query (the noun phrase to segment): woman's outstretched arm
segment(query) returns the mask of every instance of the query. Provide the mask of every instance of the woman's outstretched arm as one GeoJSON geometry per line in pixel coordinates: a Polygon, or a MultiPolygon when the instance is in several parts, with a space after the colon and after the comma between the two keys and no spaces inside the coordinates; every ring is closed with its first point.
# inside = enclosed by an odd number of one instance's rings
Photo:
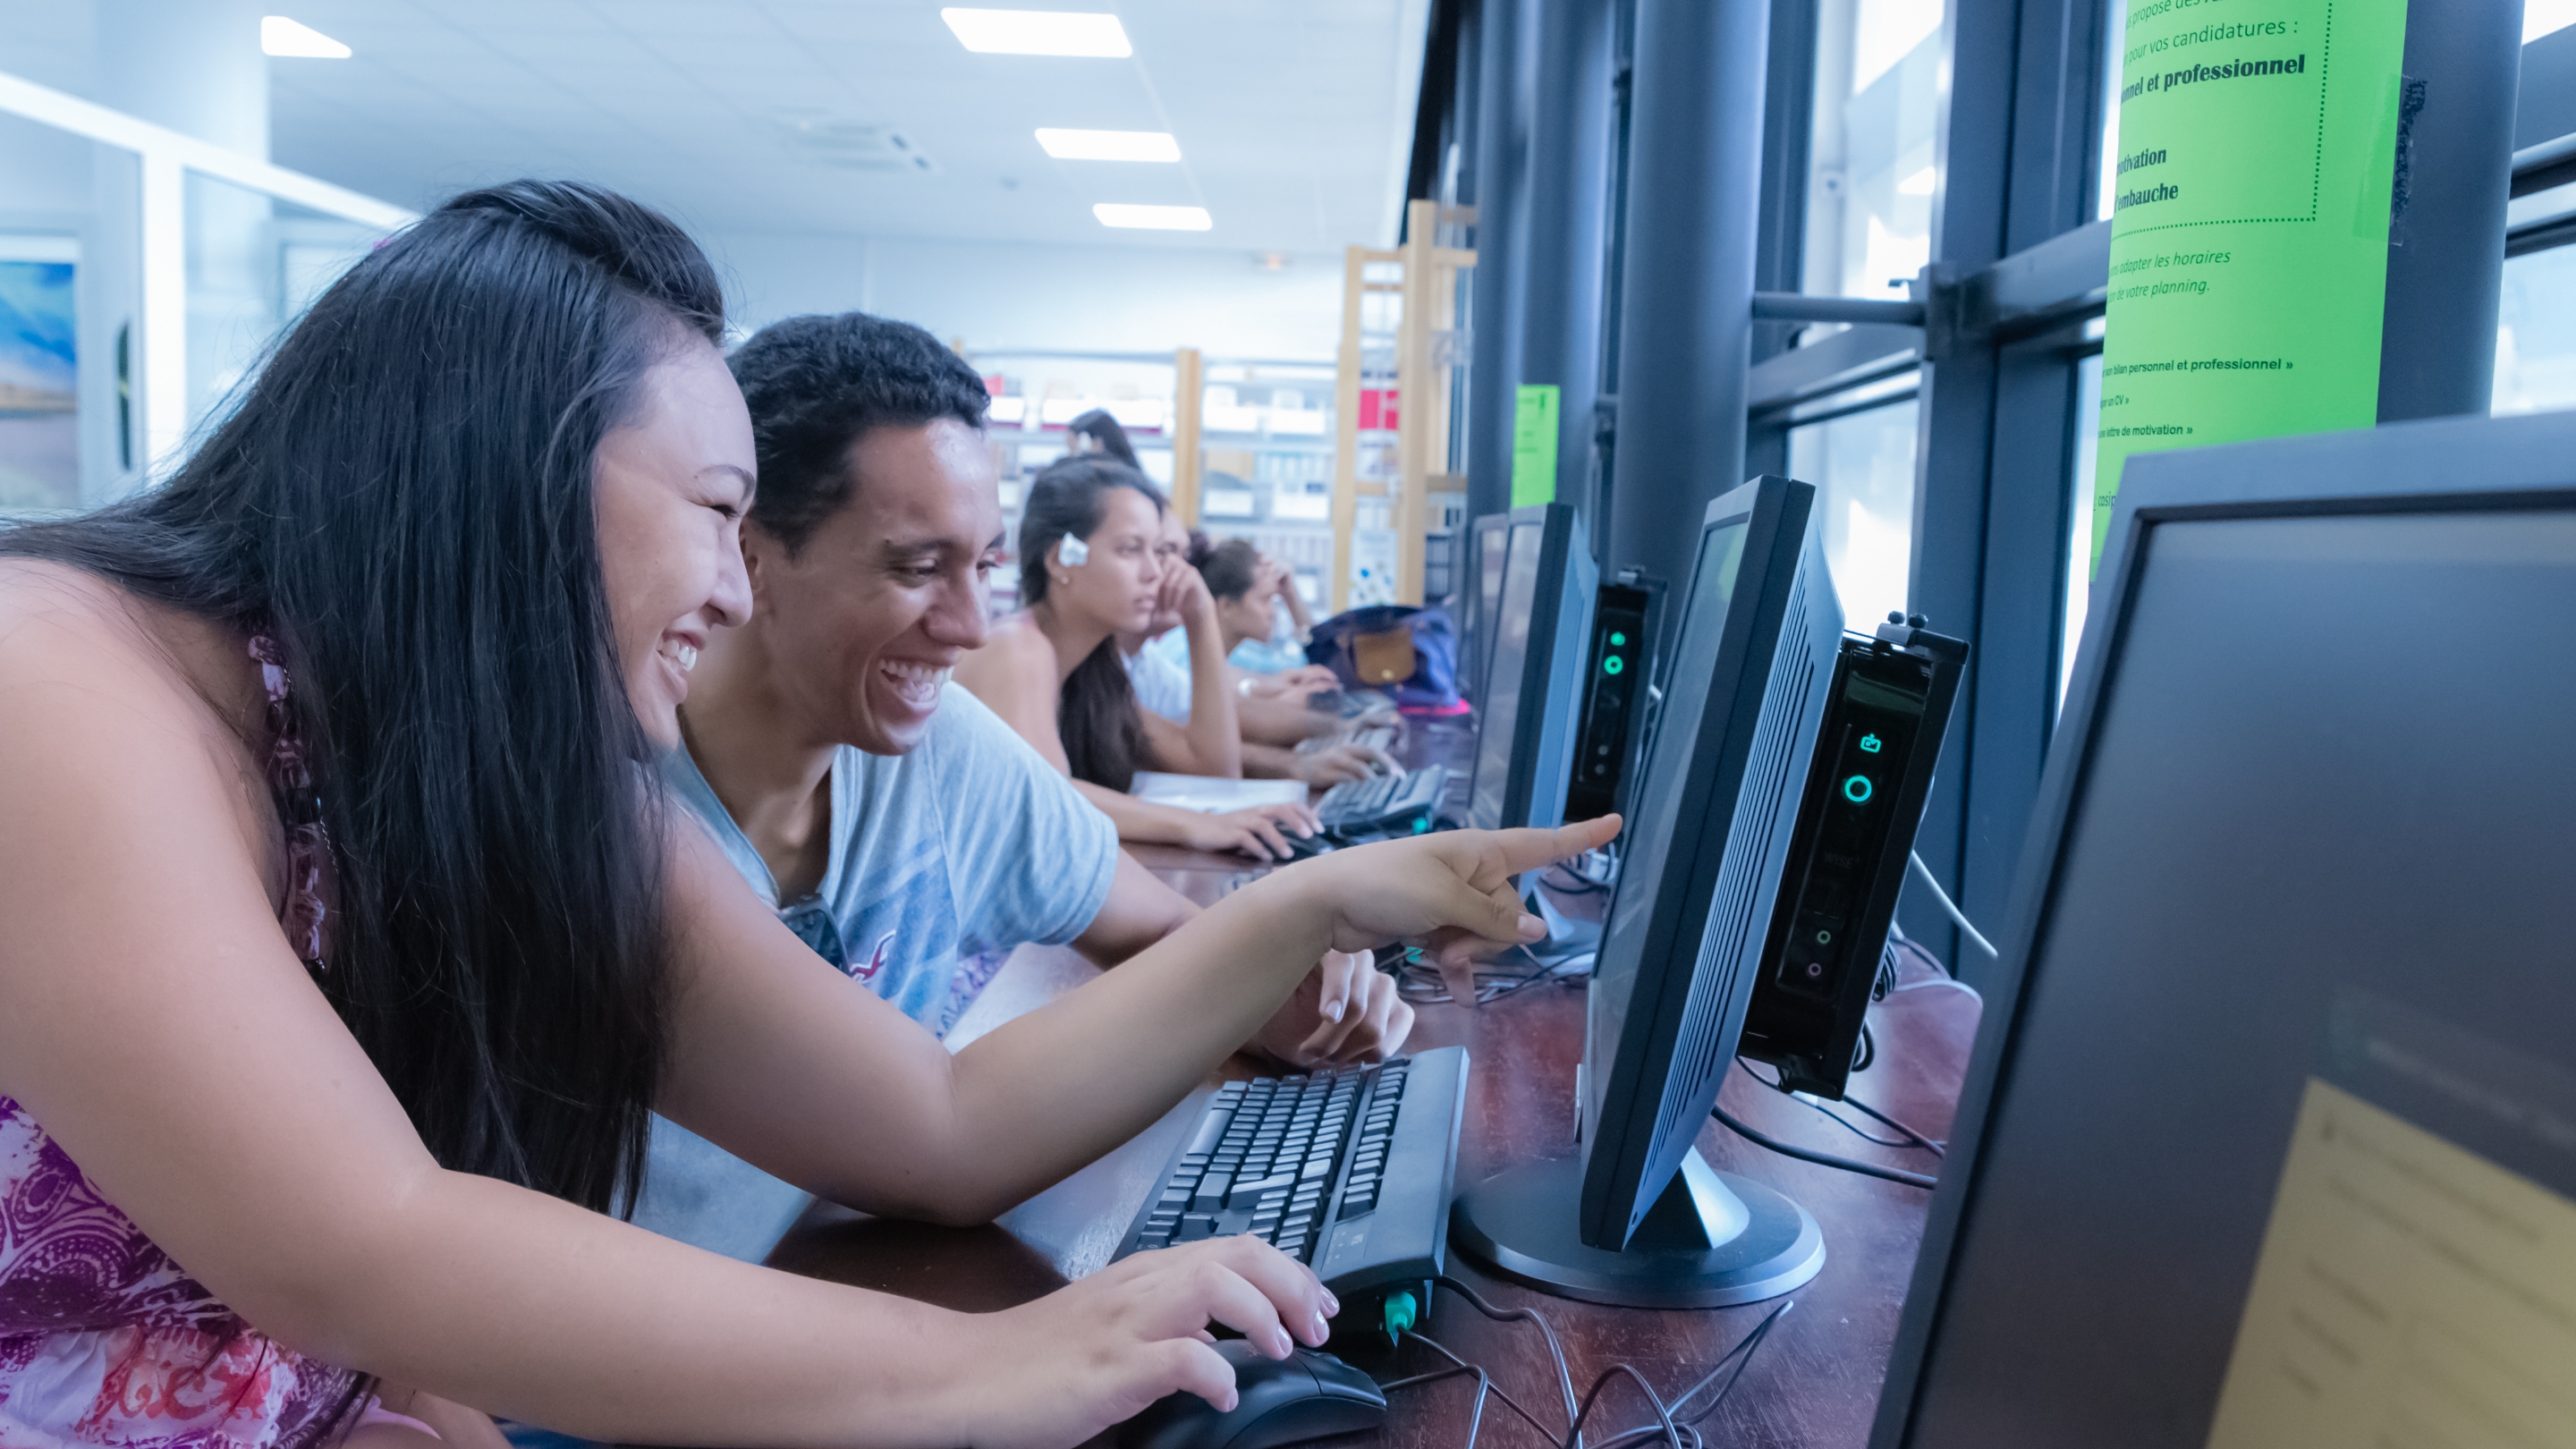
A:
{"type": "Polygon", "coordinates": [[[705,845],[689,846],[679,907],[694,914],[666,1111],[677,1120],[778,1176],[858,1209],[957,1223],[984,1221],[1095,1159],[1150,1125],[1274,1015],[1326,950],[1361,951],[1400,938],[1433,937],[1452,950],[1509,945],[1539,931],[1510,887],[1520,873],[1608,841],[1616,818],[1551,831],[1453,832],[1343,850],[1282,869],[1244,887],[1095,981],[951,1054],[891,1007],[805,951],[705,845]]]}

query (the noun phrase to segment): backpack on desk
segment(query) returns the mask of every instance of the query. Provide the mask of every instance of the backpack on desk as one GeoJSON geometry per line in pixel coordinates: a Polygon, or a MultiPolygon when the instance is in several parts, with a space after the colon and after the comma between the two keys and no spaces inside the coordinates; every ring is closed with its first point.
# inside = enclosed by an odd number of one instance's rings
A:
{"type": "Polygon", "coordinates": [[[1456,636],[1445,610],[1402,605],[1377,605],[1350,610],[1316,624],[1307,649],[1309,661],[1331,669],[1346,689],[1388,691],[1401,709],[1416,713],[1450,713],[1463,707],[1456,686],[1456,636]]]}

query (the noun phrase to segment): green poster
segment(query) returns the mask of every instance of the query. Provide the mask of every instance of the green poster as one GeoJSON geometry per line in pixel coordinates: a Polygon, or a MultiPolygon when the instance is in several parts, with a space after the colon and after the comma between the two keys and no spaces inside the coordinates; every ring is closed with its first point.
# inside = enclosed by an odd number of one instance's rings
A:
{"type": "Polygon", "coordinates": [[[1511,477],[1511,503],[1513,507],[1554,502],[1559,434],[1558,418],[1561,392],[1557,385],[1521,384],[1517,390],[1511,477]]]}
{"type": "Polygon", "coordinates": [[[2376,415],[2391,187],[2406,13],[2406,0],[2132,0],[2126,13],[2114,212],[2093,523],[2093,557],[2098,568],[2125,459],[2133,452],[2373,425],[2376,415]]]}

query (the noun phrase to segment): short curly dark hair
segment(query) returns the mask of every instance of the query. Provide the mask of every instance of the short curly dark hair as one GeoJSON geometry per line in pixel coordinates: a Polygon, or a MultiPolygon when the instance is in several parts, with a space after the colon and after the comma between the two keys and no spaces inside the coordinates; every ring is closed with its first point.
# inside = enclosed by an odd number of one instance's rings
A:
{"type": "Polygon", "coordinates": [[[820,525],[847,502],[854,477],[848,463],[850,452],[865,434],[879,427],[917,427],[947,417],[979,429],[984,426],[989,395],[981,378],[957,353],[917,326],[856,312],[794,317],[766,326],[734,352],[728,363],[743,392],[753,422],[759,477],[751,519],[796,554],[820,525]]]}

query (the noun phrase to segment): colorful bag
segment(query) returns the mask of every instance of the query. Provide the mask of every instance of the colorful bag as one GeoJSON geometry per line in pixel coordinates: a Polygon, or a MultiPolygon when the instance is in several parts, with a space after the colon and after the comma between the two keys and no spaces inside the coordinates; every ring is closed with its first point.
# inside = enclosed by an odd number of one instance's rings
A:
{"type": "Polygon", "coordinates": [[[1456,684],[1457,645],[1453,626],[1444,609],[1399,605],[1377,605],[1350,610],[1316,624],[1307,649],[1309,662],[1331,668],[1346,689],[1387,691],[1395,697],[1399,708],[1412,713],[1450,714],[1464,708],[1456,684]]]}

